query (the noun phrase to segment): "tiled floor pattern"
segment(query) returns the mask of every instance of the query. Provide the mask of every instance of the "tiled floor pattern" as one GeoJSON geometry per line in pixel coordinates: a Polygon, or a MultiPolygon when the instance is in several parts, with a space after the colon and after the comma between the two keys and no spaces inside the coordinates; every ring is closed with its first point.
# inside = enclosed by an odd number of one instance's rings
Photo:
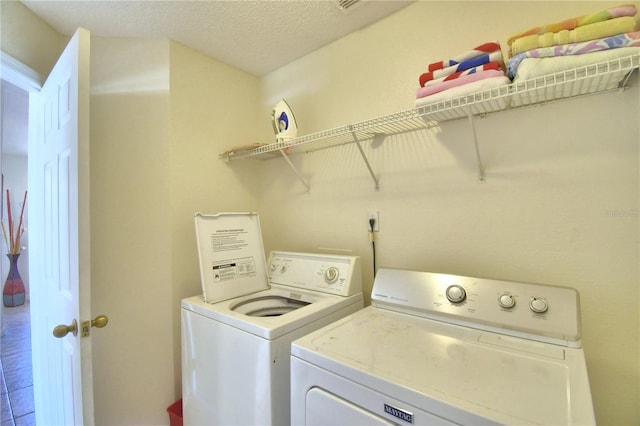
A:
{"type": "Polygon", "coordinates": [[[2,327],[4,332],[1,338],[0,346],[1,410],[1,426],[16,426],[35,425],[35,419],[33,393],[33,383],[31,361],[30,318],[29,305],[27,304],[17,307],[3,307],[2,327]]]}

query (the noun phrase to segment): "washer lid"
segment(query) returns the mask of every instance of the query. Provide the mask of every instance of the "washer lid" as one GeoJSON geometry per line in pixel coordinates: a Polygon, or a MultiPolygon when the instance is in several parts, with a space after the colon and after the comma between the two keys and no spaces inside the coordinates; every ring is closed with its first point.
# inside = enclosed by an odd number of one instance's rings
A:
{"type": "Polygon", "coordinates": [[[205,301],[211,303],[229,299],[264,290],[269,288],[263,244],[260,227],[258,213],[221,213],[213,215],[205,215],[201,213],[195,213],[195,223],[203,296],[205,301]]]}

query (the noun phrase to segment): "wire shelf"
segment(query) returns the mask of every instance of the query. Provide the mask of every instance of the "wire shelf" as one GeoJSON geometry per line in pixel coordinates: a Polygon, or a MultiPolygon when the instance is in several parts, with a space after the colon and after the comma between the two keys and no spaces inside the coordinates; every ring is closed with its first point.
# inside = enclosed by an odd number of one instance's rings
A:
{"type": "Polygon", "coordinates": [[[277,142],[252,149],[227,152],[221,155],[227,161],[251,157],[264,158],[283,152],[309,151],[371,139],[377,135],[392,135],[431,127],[445,121],[484,115],[501,111],[570,98],[620,89],[626,85],[626,79],[633,70],[640,68],[640,53],[621,58],[521,81],[517,81],[508,85],[477,92],[399,112],[355,123],[298,137],[291,140],[277,142]]]}

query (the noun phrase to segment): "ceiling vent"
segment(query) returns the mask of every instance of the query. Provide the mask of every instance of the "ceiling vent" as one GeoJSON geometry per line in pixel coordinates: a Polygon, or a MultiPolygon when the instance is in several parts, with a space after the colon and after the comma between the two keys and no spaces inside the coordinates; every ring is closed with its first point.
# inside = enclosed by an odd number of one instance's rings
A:
{"type": "Polygon", "coordinates": [[[364,2],[361,0],[336,0],[336,4],[339,9],[344,13],[346,14],[348,13],[357,6],[361,5],[364,2]]]}

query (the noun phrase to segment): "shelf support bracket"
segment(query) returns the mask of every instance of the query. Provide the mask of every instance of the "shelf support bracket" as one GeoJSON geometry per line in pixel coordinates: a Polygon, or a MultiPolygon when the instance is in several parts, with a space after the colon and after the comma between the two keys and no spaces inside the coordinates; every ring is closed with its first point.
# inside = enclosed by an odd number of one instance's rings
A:
{"type": "Polygon", "coordinates": [[[375,191],[379,191],[379,183],[367,158],[362,147],[359,139],[356,134],[353,130],[353,126],[349,126],[349,129],[352,135],[353,139],[368,170],[374,183],[375,187],[375,191]]]}
{"type": "Polygon", "coordinates": [[[302,184],[303,184],[307,191],[308,192],[310,191],[310,187],[302,177],[291,161],[288,156],[285,152],[284,149],[279,149],[279,151],[288,164],[302,184]]]}
{"type": "Polygon", "coordinates": [[[478,179],[480,183],[486,183],[486,178],[484,169],[480,153],[475,126],[474,116],[470,109],[468,109],[467,112],[470,127],[472,132],[472,136],[474,144],[476,157],[478,166],[478,179]]]}
{"type": "Polygon", "coordinates": [[[621,91],[622,91],[628,88],[628,82],[635,69],[633,69],[626,74],[624,79],[620,82],[619,87],[621,91]]]}

